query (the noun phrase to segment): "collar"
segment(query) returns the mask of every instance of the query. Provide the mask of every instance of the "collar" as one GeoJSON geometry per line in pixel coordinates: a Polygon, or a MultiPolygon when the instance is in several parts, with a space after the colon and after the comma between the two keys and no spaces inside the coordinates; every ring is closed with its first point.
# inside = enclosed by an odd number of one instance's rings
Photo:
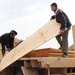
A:
{"type": "Polygon", "coordinates": [[[55,12],[54,11],[55,15],[56,15],[59,9],[57,8],[55,12]]]}

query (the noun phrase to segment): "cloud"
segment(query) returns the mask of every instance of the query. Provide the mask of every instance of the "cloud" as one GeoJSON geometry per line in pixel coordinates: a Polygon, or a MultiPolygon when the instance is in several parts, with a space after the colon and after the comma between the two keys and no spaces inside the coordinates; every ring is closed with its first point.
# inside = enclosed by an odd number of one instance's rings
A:
{"type": "MultiPolygon", "coordinates": [[[[29,37],[31,35],[42,26],[48,21],[49,21],[49,20],[51,16],[51,15],[55,14],[50,10],[50,4],[54,2],[56,2],[58,4],[59,8],[66,12],[71,20],[73,25],[75,22],[74,20],[75,12],[73,7],[75,7],[74,2],[75,1],[68,0],[64,1],[66,0],[0,0],[0,29],[1,27],[0,31],[0,35],[7,32],[11,32],[9,31],[13,29],[16,30],[18,32],[18,36],[17,37],[21,39],[26,39],[26,37],[29,37]]],[[[54,39],[52,39],[52,40],[43,45],[42,47],[48,47],[52,46],[50,47],[55,47],[57,44],[57,48],[59,46],[56,40],[54,39]],[[52,43],[54,42],[52,41],[55,41],[56,45],[52,43]]],[[[71,38],[73,37],[68,36],[71,38]]],[[[71,40],[70,42],[72,43],[71,40]]]]}
{"type": "Polygon", "coordinates": [[[0,4],[0,15],[1,19],[0,17],[0,22],[9,20],[10,19],[15,19],[13,18],[24,16],[26,13],[22,11],[26,9],[23,7],[26,7],[25,3],[26,4],[24,0],[15,0],[17,1],[13,0],[3,0],[1,1],[0,2],[1,6],[0,4]],[[23,3],[23,1],[24,1],[24,2],[23,3]]]}
{"type": "MultiPolygon", "coordinates": [[[[28,9],[27,11],[28,6],[32,5],[42,2],[40,3],[46,2],[46,3],[50,0],[47,1],[43,0],[39,1],[41,0],[36,1],[32,0],[26,0],[28,1],[24,0],[1,0],[3,1],[0,0],[0,13],[1,11],[0,16],[1,17],[0,22],[3,21],[10,20],[8,19],[13,19],[17,17],[21,17],[27,15],[28,11],[27,13],[28,9]]],[[[36,8],[35,5],[33,9],[36,8]]],[[[39,8],[39,5],[38,6],[39,8]]],[[[31,7],[32,7],[33,6],[31,6],[31,7]]],[[[32,10],[32,9],[31,8],[31,10],[32,10]]],[[[29,11],[30,11],[30,10],[29,9],[29,11]]],[[[33,11],[33,13],[34,13],[34,12],[33,11]]]]}
{"type": "MultiPolygon", "coordinates": [[[[49,20],[50,16],[49,12],[51,11],[49,9],[51,8],[47,6],[49,5],[46,3],[34,3],[36,4],[32,4],[22,8],[21,11],[22,12],[26,12],[26,15],[22,14],[21,16],[16,16],[18,17],[7,20],[4,22],[0,22],[1,28],[3,28],[5,25],[6,27],[7,28],[3,29],[2,30],[3,33],[5,30],[9,30],[13,29],[17,30],[20,34],[24,34],[23,35],[19,35],[19,37],[23,38],[23,39],[28,36],[29,36],[38,29],[45,23],[49,20]],[[24,37],[22,36],[25,35],[24,37]],[[46,21],[45,19],[46,17],[46,21]]],[[[14,18],[14,15],[10,16],[12,17],[13,16],[14,18]]],[[[7,16],[6,13],[5,15],[7,16]]]]}

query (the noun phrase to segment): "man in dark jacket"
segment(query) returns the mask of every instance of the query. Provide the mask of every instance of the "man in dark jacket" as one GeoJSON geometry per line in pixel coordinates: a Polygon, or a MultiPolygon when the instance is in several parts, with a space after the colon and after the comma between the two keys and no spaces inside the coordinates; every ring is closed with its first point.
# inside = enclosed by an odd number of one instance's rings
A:
{"type": "Polygon", "coordinates": [[[10,33],[6,33],[4,34],[0,37],[0,41],[2,48],[2,53],[3,57],[5,53],[5,45],[9,51],[13,49],[14,45],[14,38],[17,34],[18,33],[14,30],[13,29],[10,33]]]}
{"type": "Polygon", "coordinates": [[[60,33],[57,37],[56,35],[56,38],[59,44],[60,44],[60,48],[62,48],[63,55],[61,56],[63,57],[67,57],[68,53],[68,34],[71,27],[71,23],[67,15],[66,14],[66,13],[59,9],[58,8],[56,3],[52,3],[51,6],[51,10],[54,11],[55,15],[54,16],[56,20],[56,22],[60,23],[61,25],[60,30],[59,34],[60,33]]]}

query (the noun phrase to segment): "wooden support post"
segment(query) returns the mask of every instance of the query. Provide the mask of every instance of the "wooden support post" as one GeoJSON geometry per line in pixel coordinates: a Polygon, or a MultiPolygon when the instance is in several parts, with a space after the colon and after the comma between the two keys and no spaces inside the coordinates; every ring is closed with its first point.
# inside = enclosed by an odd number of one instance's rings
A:
{"type": "Polygon", "coordinates": [[[74,46],[74,54],[75,52],[75,24],[72,28],[73,32],[73,36],[74,46]]]}
{"type": "Polygon", "coordinates": [[[31,66],[31,61],[29,60],[25,60],[24,62],[24,66],[25,68],[29,68],[33,66],[31,66]]]}
{"type": "Polygon", "coordinates": [[[48,71],[48,75],[50,75],[50,65],[46,64],[46,68],[48,71]]]}
{"type": "Polygon", "coordinates": [[[24,66],[22,67],[21,68],[24,75],[39,75],[37,71],[37,69],[29,68],[25,68],[24,66]]]}
{"type": "Polygon", "coordinates": [[[67,75],[67,68],[64,68],[63,75],[67,75]]]}
{"type": "Polygon", "coordinates": [[[70,71],[71,74],[72,72],[73,68],[71,68],[70,71]]]}
{"type": "Polygon", "coordinates": [[[36,60],[32,60],[31,63],[31,65],[33,68],[38,67],[36,68],[41,67],[41,63],[36,60]]]}
{"type": "Polygon", "coordinates": [[[48,75],[50,75],[50,67],[48,67],[48,75]]]}

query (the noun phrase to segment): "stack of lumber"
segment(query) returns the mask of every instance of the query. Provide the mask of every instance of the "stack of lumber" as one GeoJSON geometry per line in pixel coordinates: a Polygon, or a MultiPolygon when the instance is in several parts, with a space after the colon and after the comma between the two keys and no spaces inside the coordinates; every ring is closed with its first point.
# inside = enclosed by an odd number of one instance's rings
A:
{"type": "Polygon", "coordinates": [[[74,44],[69,47],[70,50],[74,50],[74,44]]]}
{"type": "MultiPolygon", "coordinates": [[[[24,56],[25,57],[58,57],[62,56],[62,50],[58,49],[50,48],[42,48],[44,49],[33,50],[24,56]]],[[[75,56],[74,51],[69,50],[68,55],[70,57],[74,58],[75,56]]]]}
{"type": "MultiPolygon", "coordinates": [[[[60,23],[57,23],[55,19],[50,21],[49,21],[44,25],[40,28],[34,33],[29,37],[26,39],[20,44],[14,48],[11,50],[13,51],[11,51],[7,54],[5,55],[0,64],[0,71],[1,71],[13,63],[18,60],[25,55],[27,56],[34,57],[38,57],[36,56],[41,57],[49,57],[49,56],[53,57],[57,57],[62,55],[62,51],[54,49],[55,50],[51,49],[40,50],[38,51],[39,50],[35,51],[31,51],[33,50],[45,43],[53,38],[58,35],[59,35],[60,27],[60,23]]],[[[69,52],[69,57],[75,57],[73,52],[69,52]]]]}

